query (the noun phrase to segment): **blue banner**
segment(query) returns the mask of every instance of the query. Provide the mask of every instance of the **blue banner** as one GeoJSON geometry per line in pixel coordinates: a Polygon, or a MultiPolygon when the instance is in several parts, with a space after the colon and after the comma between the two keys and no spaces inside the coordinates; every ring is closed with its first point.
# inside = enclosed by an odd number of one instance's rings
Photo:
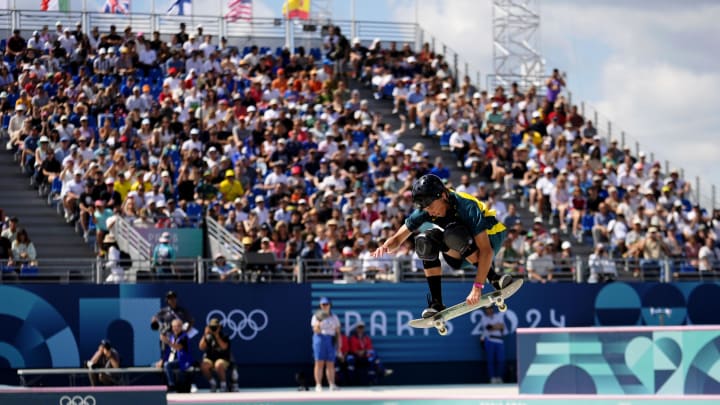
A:
{"type": "MultiPolygon", "coordinates": [[[[164,297],[168,288],[177,291],[180,305],[188,309],[195,319],[195,327],[201,332],[211,317],[218,317],[230,338],[235,361],[248,365],[306,363],[312,362],[310,319],[321,295],[333,300],[333,310],[341,319],[344,332],[352,330],[359,320],[364,321],[380,355],[386,363],[477,361],[484,358],[480,345],[482,312],[477,311],[449,322],[449,336],[440,337],[434,329],[423,330],[407,327],[407,321],[417,317],[425,306],[426,285],[422,283],[336,285],[332,284],[226,284],[37,285],[0,285],[0,367],[19,368],[76,367],[93,355],[101,339],[109,338],[120,352],[122,364],[128,366],[148,366],[159,358],[158,332],[150,330],[150,318],[165,304],[164,297]]],[[[578,284],[526,284],[507,303],[510,309],[505,313],[506,353],[509,360],[516,359],[515,332],[516,328],[590,326],[720,324],[720,312],[715,310],[720,287],[717,283],[636,284],[614,283],[602,285],[578,284]]],[[[444,283],[445,303],[449,305],[463,300],[471,288],[467,283],[444,283]]],[[[200,358],[198,335],[190,341],[196,359],[200,358]]]]}
{"type": "MultiPolygon", "coordinates": [[[[158,333],[150,328],[151,317],[163,306],[166,291],[171,288],[177,292],[179,304],[187,309],[195,319],[195,326],[201,333],[210,318],[217,317],[223,323],[225,332],[231,339],[231,348],[236,361],[243,364],[268,364],[303,363],[311,360],[310,301],[310,285],[255,285],[243,284],[181,285],[136,284],[115,286],[73,285],[28,285],[18,286],[0,285],[0,364],[15,368],[78,367],[95,353],[101,339],[109,338],[121,356],[121,364],[125,366],[147,366],[160,359],[158,333]],[[287,350],[289,341],[293,342],[292,350],[287,350]]],[[[201,337],[197,336],[190,341],[196,360],[202,356],[197,346],[201,337]]]]}
{"type": "MultiPolygon", "coordinates": [[[[506,301],[510,309],[504,314],[506,359],[516,359],[516,345],[515,332],[517,328],[589,326],[714,324],[720,323],[720,312],[708,310],[720,295],[720,283],[677,283],[671,284],[649,283],[572,284],[556,283],[543,285],[526,282],[519,292],[506,301]]],[[[418,318],[426,303],[427,286],[423,283],[404,283],[400,284],[353,284],[349,285],[315,284],[313,288],[313,307],[317,308],[319,298],[327,295],[333,302],[333,311],[339,316],[345,333],[350,333],[361,319],[366,325],[366,331],[371,334],[375,347],[386,362],[438,362],[478,360],[484,358],[479,339],[482,334],[482,310],[449,321],[449,335],[441,338],[434,329],[413,329],[406,325],[410,319],[418,318]]],[[[445,305],[452,305],[462,301],[470,291],[469,283],[444,283],[443,290],[445,305]]]]}
{"type": "Polygon", "coordinates": [[[72,387],[64,388],[6,389],[0,389],[0,402],[4,405],[45,405],[49,404],[70,405],[115,405],[138,404],[152,404],[163,405],[167,403],[166,387],[162,386],[156,387],[128,387],[118,386],[116,387],[104,387],[96,388],[92,387],[76,388],[72,387]]]}

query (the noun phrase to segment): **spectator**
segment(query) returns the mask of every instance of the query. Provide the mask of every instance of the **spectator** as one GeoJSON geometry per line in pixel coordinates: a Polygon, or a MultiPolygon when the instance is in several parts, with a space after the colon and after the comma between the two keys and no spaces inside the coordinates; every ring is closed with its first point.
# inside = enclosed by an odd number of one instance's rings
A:
{"type": "Polygon", "coordinates": [[[123,266],[127,264],[121,255],[116,239],[112,233],[109,233],[104,236],[103,243],[103,251],[106,252],[107,261],[105,267],[111,272],[106,279],[106,283],[120,283],[125,281],[125,270],[123,266]]]}
{"type": "MultiPolygon", "coordinates": [[[[637,243],[633,249],[627,253],[634,257],[641,257],[640,263],[641,268],[644,273],[654,273],[659,274],[661,267],[660,260],[666,259],[671,252],[659,234],[658,228],[654,226],[648,227],[647,236],[637,243]]],[[[637,272],[633,275],[640,276],[637,272]]]]}
{"type": "Polygon", "coordinates": [[[12,242],[8,238],[4,236],[0,236],[0,273],[13,273],[15,272],[12,253],[12,242]]]}
{"type": "Polygon", "coordinates": [[[153,248],[152,263],[152,271],[159,276],[168,276],[176,273],[175,266],[176,253],[173,247],[170,243],[170,236],[169,232],[163,232],[158,239],[158,244],[153,248]]]}
{"type": "Polygon", "coordinates": [[[600,243],[595,246],[594,253],[589,256],[588,263],[590,270],[590,275],[588,281],[590,283],[594,283],[612,281],[617,277],[617,272],[615,262],[609,255],[604,244],[600,243]]]}
{"type": "Polygon", "coordinates": [[[105,206],[105,202],[99,199],[95,201],[94,206],[95,208],[93,214],[94,221],[96,225],[96,237],[98,252],[103,252],[102,245],[104,238],[108,233],[108,220],[113,214],[113,210],[105,206]]]}
{"type": "Polygon", "coordinates": [[[612,219],[613,219],[608,207],[605,203],[600,203],[598,211],[594,216],[594,224],[592,229],[593,243],[596,245],[603,242],[609,241],[610,231],[608,227],[612,219]]]}
{"type": "Polygon", "coordinates": [[[226,260],[225,256],[220,253],[215,255],[213,265],[211,271],[213,274],[218,276],[220,280],[225,281],[234,277],[241,275],[241,271],[231,263],[226,260]]]}
{"type": "Polygon", "coordinates": [[[575,258],[572,252],[572,246],[571,242],[567,241],[563,241],[560,246],[561,252],[555,256],[555,272],[559,275],[573,276],[575,269],[575,258]]]}
{"type": "Polygon", "coordinates": [[[209,382],[211,392],[216,392],[218,385],[215,376],[219,382],[220,391],[224,392],[228,390],[227,381],[227,374],[229,370],[232,358],[232,354],[230,348],[230,339],[222,332],[222,326],[217,318],[212,318],[204,331],[199,343],[199,349],[204,352],[203,359],[200,369],[203,375],[209,382]]]}
{"type": "Polygon", "coordinates": [[[527,263],[528,279],[531,281],[537,281],[544,284],[553,280],[553,272],[554,266],[552,257],[548,252],[548,245],[552,243],[544,243],[541,241],[537,241],[533,243],[533,253],[528,256],[527,263]]]}
{"type": "Polygon", "coordinates": [[[11,246],[13,261],[16,264],[21,266],[21,272],[26,271],[30,272],[37,271],[37,253],[34,245],[28,235],[27,231],[23,228],[19,228],[17,231],[16,237],[11,246]]]}
{"type": "Polygon", "coordinates": [[[330,390],[338,390],[335,381],[335,361],[337,353],[342,351],[342,341],[340,338],[340,322],[336,315],[331,313],[331,301],[326,297],[320,298],[320,309],[313,316],[311,322],[313,333],[313,350],[315,362],[314,367],[314,376],[316,384],[315,390],[318,392],[322,391],[323,371],[327,379],[330,390]]]}
{"type": "Polygon", "coordinates": [[[700,249],[698,254],[699,264],[698,270],[702,272],[713,271],[720,271],[720,249],[715,246],[715,241],[711,236],[707,236],[704,241],[703,245],[700,249]]]}
{"type": "Polygon", "coordinates": [[[368,377],[367,381],[374,385],[379,383],[380,379],[393,373],[393,369],[386,369],[382,363],[373,347],[371,337],[365,333],[365,325],[363,321],[359,321],[354,330],[349,336],[348,341],[348,362],[351,368],[357,373],[363,370],[368,373],[368,377]]]}
{"type": "MultiPolygon", "coordinates": [[[[97,350],[91,358],[86,364],[89,369],[116,369],[120,367],[120,356],[117,350],[113,348],[111,342],[104,338],[100,343],[97,350]]],[[[119,382],[112,374],[101,372],[100,373],[91,371],[88,375],[92,386],[101,385],[115,385],[119,382]]]]}
{"type": "Polygon", "coordinates": [[[2,237],[8,239],[11,243],[15,241],[17,235],[18,229],[18,225],[19,221],[18,217],[13,216],[9,218],[7,222],[7,226],[0,235],[2,237]]]}

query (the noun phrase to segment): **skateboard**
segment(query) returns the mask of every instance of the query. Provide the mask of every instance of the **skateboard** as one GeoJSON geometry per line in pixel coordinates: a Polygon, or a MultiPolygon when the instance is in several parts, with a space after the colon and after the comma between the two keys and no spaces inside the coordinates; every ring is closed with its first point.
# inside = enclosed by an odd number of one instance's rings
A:
{"type": "Polygon", "coordinates": [[[470,306],[463,302],[443,310],[432,317],[410,320],[409,325],[415,328],[430,328],[435,327],[440,335],[445,336],[448,332],[446,326],[446,322],[480,308],[488,307],[495,305],[501,313],[507,310],[505,300],[517,292],[523,284],[523,279],[516,279],[509,285],[501,290],[496,290],[482,295],[477,305],[470,306]]]}

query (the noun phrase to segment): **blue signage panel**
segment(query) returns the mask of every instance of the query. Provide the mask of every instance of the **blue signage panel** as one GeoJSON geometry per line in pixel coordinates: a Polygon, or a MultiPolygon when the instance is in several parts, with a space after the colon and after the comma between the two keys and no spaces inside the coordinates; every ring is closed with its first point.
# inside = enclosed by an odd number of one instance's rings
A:
{"type": "MultiPolygon", "coordinates": [[[[217,317],[224,326],[224,331],[230,338],[232,350],[236,361],[243,364],[263,364],[302,363],[311,360],[311,332],[309,327],[310,285],[257,285],[229,284],[197,285],[140,284],[115,286],[105,285],[26,285],[20,286],[0,285],[0,364],[13,368],[78,367],[95,353],[101,339],[108,337],[121,354],[121,364],[128,366],[147,366],[160,359],[158,333],[150,328],[151,317],[165,304],[164,297],[168,289],[177,291],[179,304],[187,309],[195,319],[195,327],[201,334],[210,318],[217,317]],[[292,351],[287,348],[292,340],[292,351]]],[[[200,336],[196,334],[190,343],[197,360],[202,356],[197,347],[200,336]]]]}
{"type": "Polygon", "coordinates": [[[152,404],[163,405],[167,403],[166,387],[162,386],[156,387],[125,387],[119,386],[108,388],[104,387],[96,388],[85,387],[80,389],[72,388],[65,388],[10,389],[0,390],[0,402],[4,405],[45,405],[49,404],[70,405],[115,405],[138,404],[152,404]]]}
{"type": "MultiPolygon", "coordinates": [[[[716,283],[687,283],[665,284],[654,283],[566,284],[561,283],[545,284],[526,283],[517,293],[507,301],[509,309],[504,313],[506,357],[511,360],[516,358],[516,345],[515,332],[517,328],[589,326],[710,324],[720,322],[720,312],[707,310],[716,296],[720,296],[720,285],[716,283]]],[[[484,355],[480,343],[482,310],[449,321],[449,335],[441,338],[434,329],[414,329],[407,326],[408,320],[419,317],[426,304],[427,286],[423,283],[404,283],[400,284],[314,284],[313,289],[313,308],[317,308],[319,298],[327,295],[333,302],[333,311],[339,316],[345,333],[351,332],[359,320],[363,321],[372,337],[375,347],[386,362],[426,362],[469,361],[482,359],[484,355]]],[[[462,301],[470,291],[470,284],[453,282],[442,285],[445,305],[451,305],[462,301]]]]}
{"type": "Polygon", "coordinates": [[[695,395],[720,394],[720,351],[720,326],[672,326],[674,327],[588,328],[552,329],[534,332],[530,330],[518,334],[518,361],[519,391],[524,394],[594,394],[617,395],[695,395]]]}
{"type": "MultiPolygon", "coordinates": [[[[418,317],[425,306],[426,284],[420,283],[336,285],[332,284],[226,284],[30,285],[0,285],[0,367],[19,368],[76,367],[93,355],[101,338],[109,338],[120,352],[122,365],[131,366],[147,366],[159,359],[159,342],[157,332],[150,329],[150,318],[163,306],[165,293],[170,289],[177,291],[180,304],[188,309],[195,319],[195,328],[202,332],[210,318],[218,317],[230,337],[234,357],[241,364],[271,364],[308,363],[312,360],[310,319],[321,295],[333,299],[333,310],[340,318],[346,333],[352,330],[359,320],[364,321],[382,358],[390,363],[473,361],[483,359],[479,338],[482,333],[482,311],[477,311],[449,322],[449,336],[441,337],[433,330],[412,329],[406,325],[409,320],[418,317]]],[[[517,294],[507,301],[509,308],[505,315],[507,360],[516,359],[515,332],[518,328],[592,326],[720,324],[720,311],[712,311],[720,292],[720,285],[715,283],[641,284],[612,283],[603,285],[575,284],[540,284],[526,283],[517,294]]],[[[445,283],[444,288],[445,303],[452,304],[462,301],[470,290],[469,283],[445,283]]],[[[190,341],[195,357],[200,358],[197,335],[190,341]]]]}

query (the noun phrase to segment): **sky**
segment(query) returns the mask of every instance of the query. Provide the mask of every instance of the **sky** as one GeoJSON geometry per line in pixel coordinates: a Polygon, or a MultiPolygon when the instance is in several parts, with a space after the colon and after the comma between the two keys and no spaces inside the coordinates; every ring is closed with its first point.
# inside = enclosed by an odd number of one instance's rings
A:
{"type": "MultiPolygon", "coordinates": [[[[687,180],[700,176],[704,183],[702,195],[710,197],[709,183],[720,184],[720,142],[716,141],[720,124],[720,116],[714,112],[720,103],[720,25],[716,21],[720,13],[720,2],[709,0],[678,2],[673,0],[633,1],[605,0],[540,0],[536,2],[540,14],[539,48],[545,60],[548,73],[554,66],[566,73],[573,103],[585,102],[587,116],[591,118],[595,109],[599,114],[602,129],[608,119],[613,122],[613,134],[625,131],[627,144],[640,143],[640,149],[673,167],[684,169],[687,180]]],[[[355,19],[366,21],[417,22],[435,37],[437,47],[444,43],[461,55],[462,63],[469,62],[471,72],[480,71],[484,76],[492,70],[492,4],[489,0],[342,0],[323,0],[330,5],[335,19],[348,21],[352,15],[351,4],[355,4],[355,19]]],[[[279,17],[283,0],[254,0],[254,15],[260,17],[279,17]]],[[[227,0],[193,0],[196,14],[217,13],[227,0]]],[[[172,0],[131,1],[135,11],[149,11],[154,3],[157,10],[165,10],[172,0]]],[[[11,0],[20,8],[36,9],[41,0],[11,0]]],[[[103,0],[84,0],[87,9],[99,8],[103,0]]],[[[82,7],[83,0],[69,0],[73,8],[82,7]]]]}

